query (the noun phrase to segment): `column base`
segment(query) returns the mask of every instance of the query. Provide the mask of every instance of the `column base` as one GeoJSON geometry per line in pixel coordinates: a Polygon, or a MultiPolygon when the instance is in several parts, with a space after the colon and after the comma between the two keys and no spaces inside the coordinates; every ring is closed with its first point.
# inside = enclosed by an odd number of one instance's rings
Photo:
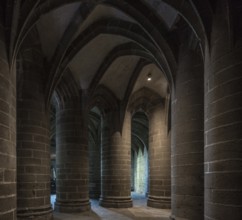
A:
{"type": "Polygon", "coordinates": [[[99,201],[99,205],[103,207],[110,208],[129,208],[133,206],[132,200],[131,197],[101,197],[99,201]]]}
{"type": "Polygon", "coordinates": [[[89,211],[90,209],[90,203],[88,199],[86,199],[84,200],[67,201],[63,200],[56,200],[54,208],[54,210],[58,212],[69,213],[80,212],[89,211]]]}
{"type": "Polygon", "coordinates": [[[171,197],[154,196],[150,196],[149,194],[147,202],[147,206],[155,208],[166,209],[170,209],[171,207],[171,197]]]}
{"type": "Polygon", "coordinates": [[[51,206],[43,206],[45,207],[41,207],[29,209],[17,209],[17,219],[21,219],[24,220],[28,219],[45,220],[52,220],[53,218],[52,210],[51,206]]]}

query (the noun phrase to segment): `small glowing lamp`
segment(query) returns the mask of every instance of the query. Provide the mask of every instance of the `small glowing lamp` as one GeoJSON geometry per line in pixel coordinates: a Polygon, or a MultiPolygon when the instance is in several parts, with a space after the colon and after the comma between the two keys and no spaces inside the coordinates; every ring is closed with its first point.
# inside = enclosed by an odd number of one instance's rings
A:
{"type": "Polygon", "coordinates": [[[152,80],[152,76],[151,73],[148,73],[147,77],[147,81],[151,81],[152,80]]]}

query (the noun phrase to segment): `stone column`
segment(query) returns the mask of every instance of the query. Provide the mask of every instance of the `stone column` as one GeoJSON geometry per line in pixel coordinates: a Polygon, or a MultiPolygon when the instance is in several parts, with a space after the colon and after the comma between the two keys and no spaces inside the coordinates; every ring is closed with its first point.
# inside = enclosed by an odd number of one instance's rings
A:
{"type": "Polygon", "coordinates": [[[200,56],[193,51],[185,47],[180,50],[178,70],[175,83],[175,87],[172,92],[172,124],[171,128],[172,162],[172,219],[179,220],[203,220],[203,195],[204,191],[203,170],[204,134],[203,83],[203,64],[200,56]]]}
{"type": "Polygon", "coordinates": [[[61,212],[78,212],[85,211],[90,209],[88,185],[88,177],[89,173],[88,164],[88,146],[87,125],[85,121],[85,116],[81,109],[81,99],[78,97],[73,97],[56,110],[56,176],[56,195],[55,210],[61,212]]]}
{"type": "Polygon", "coordinates": [[[33,46],[33,48],[22,49],[21,54],[21,61],[18,74],[22,76],[21,77],[18,82],[17,115],[17,164],[18,168],[17,173],[17,206],[18,204],[17,213],[18,219],[25,219],[34,218],[40,220],[45,220],[52,219],[52,210],[50,202],[50,154],[49,113],[46,109],[44,94],[44,84],[42,80],[44,74],[40,52],[33,46]]]}
{"type": "Polygon", "coordinates": [[[165,109],[163,103],[158,103],[160,104],[156,104],[149,109],[149,191],[147,203],[148,206],[156,208],[170,208],[171,204],[171,153],[170,146],[168,146],[168,130],[167,125],[165,122],[165,109]]]}
{"type": "Polygon", "coordinates": [[[100,205],[104,207],[121,208],[127,208],[132,206],[131,193],[131,116],[129,112],[126,112],[125,119],[124,119],[122,131],[120,131],[119,124],[117,119],[119,119],[119,114],[114,114],[112,111],[103,116],[102,121],[102,162],[101,168],[102,166],[101,177],[102,175],[101,192],[100,205]]]}
{"type": "Polygon", "coordinates": [[[101,160],[100,162],[101,157],[101,153],[100,138],[96,138],[99,140],[92,140],[94,141],[89,140],[89,183],[89,195],[91,199],[98,199],[100,198],[101,184],[101,160]],[[100,141],[98,142],[95,141],[100,141]]]}
{"type": "MultiPolygon", "coordinates": [[[[234,31],[238,31],[237,26],[228,26],[228,22],[231,22],[231,15],[228,16],[228,6],[225,0],[218,1],[216,14],[214,22],[211,43],[211,51],[206,53],[205,110],[205,188],[205,220],[218,220],[222,219],[237,220],[242,219],[242,141],[242,42],[241,33],[236,35],[231,35],[234,31]]],[[[236,24],[242,21],[236,20],[236,24]]],[[[235,5],[233,6],[238,8],[240,7],[235,5]]],[[[235,3],[241,4],[239,1],[235,3]]]]}
{"type": "Polygon", "coordinates": [[[10,72],[6,50],[4,36],[5,30],[0,21],[0,46],[1,44],[0,53],[0,219],[11,220],[16,219],[16,87],[15,83],[16,80],[15,67],[13,72],[10,72]]]}

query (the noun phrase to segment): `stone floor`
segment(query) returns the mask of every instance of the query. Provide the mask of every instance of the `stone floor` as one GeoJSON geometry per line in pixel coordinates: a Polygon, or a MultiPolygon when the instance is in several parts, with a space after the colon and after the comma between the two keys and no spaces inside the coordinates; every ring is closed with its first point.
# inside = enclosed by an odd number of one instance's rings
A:
{"type": "MultiPolygon", "coordinates": [[[[124,209],[106,208],[100,207],[97,200],[91,200],[91,211],[82,213],[74,214],[70,214],[60,213],[54,212],[54,220],[81,220],[79,219],[88,220],[98,220],[102,219],[107,220],[130,220],[134,219],[141,220],[169,220],[170,212],[170,210],[166,209],[163,210],[151,208],[146,206],[146,199],[144,196],[137,194],[132,194],[133,202],[133,207],[124,209]]],[[[51,202],[53,206],[55,199],[55,195],[51,196],[51,202]]]]}

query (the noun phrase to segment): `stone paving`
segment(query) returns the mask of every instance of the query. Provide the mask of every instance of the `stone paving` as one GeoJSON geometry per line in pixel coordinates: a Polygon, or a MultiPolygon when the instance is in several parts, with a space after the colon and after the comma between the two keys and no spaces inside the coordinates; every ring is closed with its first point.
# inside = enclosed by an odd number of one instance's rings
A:
{"type": "MultiPolygon", "coordinates": [[[[72,214],[60,213],[54,212],[54,220],[81,220],[79,219],[88,220],[98,220],[102,219],[107,220],[130,220],[134,219],[141,220],[169,220],[170,212],[170,210],[166,209],[161,210],[159,209],[151,208],[146,206],[146,197],[142,196],[136,194],[132,194],[133,202],[133,207],[124,209],[106,208],[100,207],[98,204],[98,200],[91,200],[91,211],[87,212],[72,214]]],[[[55,196],[51,196],[51,201],[52,205],[53,205],[55,198],[55,196]]]]}

